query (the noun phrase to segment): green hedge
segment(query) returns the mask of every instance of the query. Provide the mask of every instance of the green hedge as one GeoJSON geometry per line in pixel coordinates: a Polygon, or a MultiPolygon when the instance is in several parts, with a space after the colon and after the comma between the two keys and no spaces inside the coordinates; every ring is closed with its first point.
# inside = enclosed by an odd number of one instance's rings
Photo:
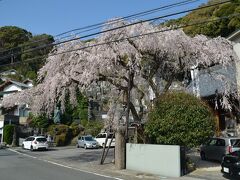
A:
{"type": "Polygon", "coordinates": [[[80,131],[81,130],[77,129],[76,125],[68,126],[69,125],[60,124],[58,125],[53,125],[49,126],[48,130],[48,134],[49,134],[53,137],[55,137],[55,140],[56,146],[63,146],[67,145],[71,143],[72,138],[78,135],[80,131]]]}
{"type": "Polygon", "coordinates": [[[161,95],[155,104],[153,109],[149,112],[149,120],[145,126],[145,131],[146,135],[150,138],[150,143],[163,144],[171,144],[182,145],[186,146],[191,147],[197,146],[204,142],[207,138],[214,135],[216,127],[216,122],[214,118],[213,114],[210,108],[202,101],[198,98],[192,95],[187,94],[183,92],[173,92],[161,95]]]}
{"type": "Polygon", "coordinates": [[[3,139],[4,137],[4,142],[10,145],[11,143],[12,145],[14,130],[14,125],[5,125],[4,128],[3,139]]]}
{"type": "Polygon", "coordinates": [[[96,121],[91,121],[87,123],[84,130],[85,134],[90,134],[88,135],[96,136],[99,132],[100,134],[101,129],[103,129],[104,125],[102,124],[104,123],[98,120],[94,120],[96,121]]]}

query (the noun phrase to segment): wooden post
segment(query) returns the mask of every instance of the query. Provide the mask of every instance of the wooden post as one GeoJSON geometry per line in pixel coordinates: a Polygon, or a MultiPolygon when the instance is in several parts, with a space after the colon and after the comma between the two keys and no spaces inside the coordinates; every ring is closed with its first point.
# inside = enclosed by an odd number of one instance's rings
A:
{"type": "Polygon", "coordinates": [[[120,126],[116,132],[115,143],[115,167],[118,169],[125,169],[125,165],[126,159],[125,155],[126,149],[125,143],[126,145],[125,136],[125,128],[126,127],[122,126],[121,127],[120,126]]]}

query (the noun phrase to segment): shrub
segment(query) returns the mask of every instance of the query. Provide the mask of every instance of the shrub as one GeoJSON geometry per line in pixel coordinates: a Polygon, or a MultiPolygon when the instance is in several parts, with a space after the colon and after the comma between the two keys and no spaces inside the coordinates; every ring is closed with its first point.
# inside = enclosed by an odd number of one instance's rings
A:
{"type": "Polygon", "coordinates": [[[70,128],[72,132],[73,137],[75,137],[79,135],[80,131],[84,130],[83,129],[80,125],[74,122],[73,122],[70,127],[70,128]]]}
{"type": "Polygon", "coordinates": [[[67,134],[63,133],[59,135],[57,135],[55,140],[56,146],[62,146],[67,145],[67,134]]]}
{"type": "MultiPolygon", "coordinates": [[[[71,128],[69,126],[61,124],[57,125],[53,125],[49,126],[48,130],[48,134],[49,134],[54,137],[55,137],[55,140],[56,146],[61,146],[68,145],[71,141],[73,137],[73,133],[71,128]]],[[[77,133],[76,131],[75,133],[77,133]]]]}
{"type": "Polygon", "coordinates": [[[150,111],[149,116],[149,120],[145,126],[145,131],[146,135],[150,138],[151,143],[164,144],[170,144],[183,145],[191,147],[198,146],[203,142],[209,137],[214,135],[215,129],[215,122],[213,114],[208,106],[202,101],[196,97],[182,92],[173,92],[169,93],[166,93],[160,96],[156,102],[154,108],[150,111]]]}
{"type": "Polygon", "coordinates": [[[85,127],[85,134],[89,134],[93,136],[95,136],[100,132],[103,127],[104,127],[102,122],[98,120],[94,121],[90,121],[85,127]]]}
{"type": "Polygon", "coordinates": [[[4,128],[4,135],[3,133],[4,142],[5,142],[10,145],[11,143],[12,145],[14,130],[14,125],[5,125],[4,128]]]}
{"type": "Polygon", "coordinates": [[[46,115],[45,114],[37,115],[30,114],[29,118],[31,119],[30,125],[31,127],[40,128],[45,128],[49,125],[49,121],[46,115]]]}
{"type": "Polygon", "coordinates": [[[63,133],[67,133],[69,130],[69,129],[68,125],[60,124],[56,125],[53,125],[49,126],[48,131],[51,135],[55,135],[53,134],[59,135],[63,133]]]}

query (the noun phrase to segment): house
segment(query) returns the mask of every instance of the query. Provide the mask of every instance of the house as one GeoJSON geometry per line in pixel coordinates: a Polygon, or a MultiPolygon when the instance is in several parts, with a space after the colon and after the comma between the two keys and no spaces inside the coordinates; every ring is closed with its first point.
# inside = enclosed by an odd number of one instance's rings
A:
{"type": "Polygon", "coordinates": [[[14,76],[18,74],[18,72],[16,70],[12,69],[9,70],[0,72],[0,77],[2,81],[5,81],[9,79],[9,76],[14,76]]]}
{"type": "Polygon", "coordinates": [[[0,75],[3,76],[12,75],[16,75],[17,73],[18,72],[14,69],[10,69],[10,70],[0,72],[0,75]]]}
{"type": "MultiPolygon", "coordinates": [[[[236,75],[237,71],[237,69],[235,64],[233,61],[233,66],[229,66],[225,68],[220,65],[216,65],[208,68],[207,69],[193,68],[191,71],[191,82],[188,86],[186,90],[193,94],[205,101],[210,106],[215,114],[215,115],[218,120],[218,130],[220,131],[224,131],[228,126],[228,121],[225,120],[228,118],[232,118],[232,112],[235,117],[237,115],[236,110],[237,109],[233,108],[231,113],[224,108],[221,103],[221,98],[222,98],[221,94],[225,91],[226,85],[224,81],[217,79],[219,78],[217,78],[213,76],[217,74],[219,75],[223,75],[232,82],[237,83],[236,75]]],[[[237,91],[236,87],[232,85],[231,90],[233,91],[237,91]]]]}
{"type": "MultiPolygon", "coordinates": [[[[221,94],[225,88],[226,84],[225,85],[223,81],[213,78],[212,74],[219,74],[223,75],[229,79],[229,80],[234,83],[238,86],[231,86],[231,90],[239,93],[240,91],[239,87],[240,83],[240,62],[233,62],[232,66],[229,66],[225,68],[220,65],[215,65],[210,67],[206,69],[202,69],[196,66],[192,68],[191,72],[191,82],[187,88],[189,92],[194,94],[207,102],[213,109],[215,114],[218,119],[218,125],[219,131],[226,131],[233,123],[228,123],[233,120],[233,115],[237,119],[234,119],[236,125],[237,124],[240,123],[239,119],[239,115],[238,100],[234,99],[232,101],[233,104],[235,104],[231,112],[222,107],[220,100],[221,98],[221,94]]],[[[240,29],[231,34],[227,39],[234,42],[234,50],[240,59],[240,29]]]]}
{"type": "Polygon", "coordinates": [[[23,83],[30,87],[33,87],[33,81],[29,79],[27,79],[23,81],[23,83]]]}
{"type": "Polygon", "coordinates": [[[25,89],[27,89],[31,87],[30,85],[15,81],[11,80],[7,80],[1,85],[0,86],[0,97],[4,97],[9,95],[9,94],[21,91],[25,89]]]}
{"type": "MultiPolygon", "coordinates": [[[[13,108],[8,109],[1,107],[1,101],[0,103],[0,137],[2,137],[3,132],[3,128],[4,124],[20,124],[24,125],[27,124],[27,118],[29,114],[30,110],[30,109],[27,104],[21,106],[16,104],[13,108]]],[[[0,86],[0,97],[1,99],[4,97],[16,92],[23,91],[21,90],[27,89],[32,87],[32,84],[27,81],[26,82],[27,84],[11,80],[7,80],[1,85],[0,86]]]]}

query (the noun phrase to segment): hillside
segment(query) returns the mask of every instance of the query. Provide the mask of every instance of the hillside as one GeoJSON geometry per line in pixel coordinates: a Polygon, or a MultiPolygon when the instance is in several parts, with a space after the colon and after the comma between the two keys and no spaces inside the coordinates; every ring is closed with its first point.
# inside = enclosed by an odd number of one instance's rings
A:
{"type": "Polygon", "coordinates": [[[16,80],[21,81],[27,78],[31,79],[31,80],[35,81],[37,76],[37,72],[39,69],[45,62],[44,55],[48,54],[52,47],[44,48],[36,50],[26,53],[30,49],[52,43],[54,40],[52,36],[46,34],[34,35],[26,30],[15,26],[5,26],[0,28],[0,72],[8,70],[13,69],[17,70],[18,74],[14,76],[11,76],[11,78],[16,80]],[[31,60],[34,58],[36,60],[31,60]]]}
{"type": "MultiPolygon", "coordinates": [[[[219,18],[229,16],[240,13],[240,0],[232,0],[232,2],[208,8],[195,11],[192,12],[181,18],[167,22],[166,25],[171,25],[176,24],[180,25],[191,24],[198,22],[213,20],[219,18]]],[[[226,19],[223,19],[219,21],[210,22],[199,25],[185,27],[183,31],[189,35],[193,36],[197,34],[202,34],[206,35],[210,37],[214,37],[221,36],[225,37],[227,36],[236,30],[240,28],[240,16],[237,16],[226,19]]],[[[209,2],[205,4],[201,5],[202,6],[213,4],[225,1],[227,0],[209,0],[209,2]]]]}

